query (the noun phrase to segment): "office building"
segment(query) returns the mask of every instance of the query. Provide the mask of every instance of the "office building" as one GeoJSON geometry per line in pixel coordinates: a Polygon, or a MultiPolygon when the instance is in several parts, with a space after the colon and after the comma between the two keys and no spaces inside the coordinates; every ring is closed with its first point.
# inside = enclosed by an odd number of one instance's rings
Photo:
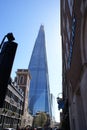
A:
{"type": "Polygon", "coordinates": [[[53,94],[52,93],[50,94],[51,100],[51,120],[50,125],[53,129],[55,122],[55,98],[53,94]]]}
{"type": "Polygon", "coordinates": [[[50,107],[51,109],[50,102],[50,96],[49,79],[48,71],[47,60],[46,52],[45,37],[44,26],[42,25],[41,24],[40,29],[38,35],[36,39],[35,45],[33,50],[29,65],[29,69],[31,76],[30,88],[29,93],[29,110],[32,115],[34,115],[38,112],[47,112],[50,116],[51,114],[51,112],[50,107]]]}
{"type": "Polygon", "coordinates": [[[23,111],[24,95],[23,91],[21,91],[23,90],[18,87],[20,86],[17,86],[14,82],[10,81],[10,83],[8,85],[6,94],[3,106],[3,108],[0,108],[0,129],[4,128],[13,127],[11,128],[16,128],[21,125],[21,119],[23,111]]]}

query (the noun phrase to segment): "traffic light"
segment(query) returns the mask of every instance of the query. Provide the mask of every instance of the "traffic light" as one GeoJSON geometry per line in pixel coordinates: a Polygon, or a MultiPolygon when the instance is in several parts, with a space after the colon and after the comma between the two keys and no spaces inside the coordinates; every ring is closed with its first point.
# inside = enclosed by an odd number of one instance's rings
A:
{"type": "Polygon", "coordinates": [[[8,83],[10,76],[11,72],[14,59],[17,47],[18,44],[15,42],[13,42],[14,38],[12,33],[8,33],[3,39],[1,44],[0,47],[0,108],[4,107],[3,106],[3,104],[5,97],[7,89],[8,83]],[[5,41],[5,39],[6,38],[9,40],[5,41]]]}

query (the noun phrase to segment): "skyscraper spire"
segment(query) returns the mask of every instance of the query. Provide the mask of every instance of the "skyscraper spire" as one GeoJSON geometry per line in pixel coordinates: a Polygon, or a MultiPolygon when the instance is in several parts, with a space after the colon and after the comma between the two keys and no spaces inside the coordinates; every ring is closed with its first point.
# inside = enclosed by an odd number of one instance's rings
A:
{"type": "Polygon", "coordinates": [[[48,70],[47,61],[46,52],[45,41],[45,37],[44,26],[42,25],[41,24],[40,29],[38,35],[36,39],[35,45],[32,53],[31,59],[29,64],[29,68],[31,75],[32,79],[31,80],[30,86],[29,97],[29,109],[32,114],[33,115],[34,115],[39,111],[46,112],[50,114],[50,94],[49,83],[48,70]]]}
{"type": "Polygon", "coordinates": [[[41,25],[40,28],[40,30],[44,30],[44,25],[41,25]]]}

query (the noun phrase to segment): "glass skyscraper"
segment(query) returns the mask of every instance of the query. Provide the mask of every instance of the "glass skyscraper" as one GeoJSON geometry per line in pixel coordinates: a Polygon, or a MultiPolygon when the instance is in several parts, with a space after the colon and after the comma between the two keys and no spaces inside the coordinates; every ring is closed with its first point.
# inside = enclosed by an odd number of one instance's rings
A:
{"type": "Polygon", "coordinates": [[[38,112],[47,112],[49,114],[51,113],[50,96],[49,79],[48,71],[47,62],[46,51],[45,42],[45,38],[44,27],[45,26],[41,25],[40,28],[35,44],[32,54],[29,65],[29,70],[31,74],[31,79],[29,93],[29,110],[32,115],[34,115],[38,112]]]}

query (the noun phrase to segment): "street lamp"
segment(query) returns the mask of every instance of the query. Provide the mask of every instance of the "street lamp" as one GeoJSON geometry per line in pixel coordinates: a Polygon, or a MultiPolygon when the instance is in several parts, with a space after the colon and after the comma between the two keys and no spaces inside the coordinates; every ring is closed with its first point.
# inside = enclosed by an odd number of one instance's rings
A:
{"type": "Polygon", "coordinates": [[[4,101],[6,93],[9,80],[12,67],[16,51],[17,47],[18,44],[16,42],[12,42],[14,41],[14,37],[12,33],[7,33],[9,34],[5,35],[0,45],[0,108],[4,107],[3,106],[4,101]],[[5,38],[7,38],[7,41],[5,41],[5,38]]]}
{"type": "Polygon", "coordinates": [[[61,94],[63,93],[59,93],[57,98],[58,108],[59,110],[64,108],[64,101],[62,97],[59,97],[60,94],[63,95],[61,94]]]}

